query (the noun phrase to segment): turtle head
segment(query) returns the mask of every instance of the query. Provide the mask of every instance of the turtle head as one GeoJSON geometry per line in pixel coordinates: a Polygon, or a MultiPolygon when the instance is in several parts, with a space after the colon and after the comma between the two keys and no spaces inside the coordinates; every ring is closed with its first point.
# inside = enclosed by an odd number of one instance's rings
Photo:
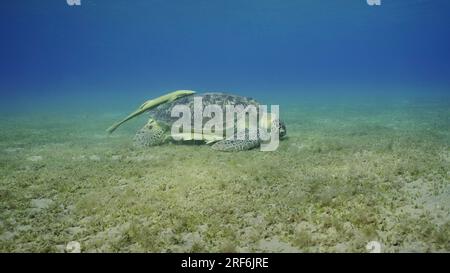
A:
{"type": "Polygon", "coordinates": [[[260,125],[264,128],[269,128],[278,129],[279,137],[280,139],[286,136],[287,135],[287,131],[286,126],[284,122],[278,118],[274,116],[269,113],[266,119],[262,119],[260,125]]]}
{"type": "Polygon", "coordinates": [[[287,132],[285,124],[283,121],[279,120],[278,122],[279,128],[279,135],[280,139],[286,136],[287,134],[287,132]]]}
{"type": "Polygon", "coordinates": [[[287,134],[287,131],[285,123],[279,119],[274,119],[272,122],[274,127],[271,128],[276,128],[276,126],[278,127],[279,139],[280,139],[284,138],[287,134]]]}

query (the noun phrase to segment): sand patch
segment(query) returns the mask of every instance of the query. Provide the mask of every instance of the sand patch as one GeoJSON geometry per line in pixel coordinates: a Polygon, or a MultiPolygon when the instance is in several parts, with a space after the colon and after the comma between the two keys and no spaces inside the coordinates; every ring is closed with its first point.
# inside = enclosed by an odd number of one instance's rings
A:
{"type": "Polygon", "coordinates": [[[92,161],[100,161],[101,160],[100,156],[96,155],[93,155],[88,158],[92,161]]]}
{"type": "Polygon", "coordinates": [[[266,252],[287,253],[297,253],[301,252],[301,250],[297,248],[296,248],[289,244],[281,241],[276,237],[269,239],[264,239],[259,241],[258,246],[259,250],[266,252]]]}
{"type": "Polygon", "coordinates": [[[32,199],[30,203],[32,208],[41,211],[39,210],[44,210],[49,208],[53,203],[53,200],[43,198],[45,199],[32,199]]]}
{"type": "Polygon", "coordinates": [[[38,162],[43,160],[43,157],[41,156],[31,156],[26,159],[33,162],[38,162]]]}
{"type": "Polygon", "coordinates": [[[14,153],[19,152],[25,149],[21,148],[17,148],[11,147],[9,148],[4,149],[4,152],[9,153],[14,153]]]}
{"type": "Polygon", "coordinates": [[[130,161],[141,162],[146,161],[150,161],[155,160],[156,156],[150,155],[141,155],[139,156],[130,156],[126,157],[126,160],[130,161]]]}

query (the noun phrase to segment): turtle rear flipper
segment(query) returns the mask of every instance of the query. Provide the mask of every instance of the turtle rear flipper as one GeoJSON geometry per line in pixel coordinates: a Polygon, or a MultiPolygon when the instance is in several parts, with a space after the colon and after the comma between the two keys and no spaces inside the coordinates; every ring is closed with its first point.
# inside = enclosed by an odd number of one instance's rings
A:
{"type": "Polygon", "coordinates": [[[167,129],[163,126],[151,118],[146,125],[137,132],[133,140],[134,146],[139,147],[143,147],[156,146],[161,144],[165,142],[167,129]]]}

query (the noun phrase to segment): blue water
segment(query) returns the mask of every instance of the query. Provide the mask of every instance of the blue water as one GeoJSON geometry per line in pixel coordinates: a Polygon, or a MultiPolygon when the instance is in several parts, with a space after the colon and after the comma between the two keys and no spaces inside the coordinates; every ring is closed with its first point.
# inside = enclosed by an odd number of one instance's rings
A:
{"type": "Polygon", "coordinates": [[[381,6],[369,6],[365,0],[340,1],[308,0],[299,1],[235,0],[155,1],[81,0],[81,6],[69,6],[65,0],[39,1],[5,1],[0,11],[0,87],[2,112],[18,110],[73,109],[90,108],[105,111],[134,107],[143,100],[177,89],[191,89],[201,91],[223,91],[262,98],[276,98],[281,101],[321,94],[332,95],[371,96],[375,94],[408,96],[412,95],[449,94],[450,78],[450,2],[446,0],[383,0],[381,6]]]}

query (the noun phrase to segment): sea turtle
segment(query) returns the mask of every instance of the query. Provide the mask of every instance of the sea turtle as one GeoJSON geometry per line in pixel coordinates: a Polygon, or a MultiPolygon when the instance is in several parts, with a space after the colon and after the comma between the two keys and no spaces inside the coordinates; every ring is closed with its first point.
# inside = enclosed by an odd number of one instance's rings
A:
{"type": "MultiPolygon", "coordinates": [[[[180,117],[172,117],[172,111],[175,106],[180,105],[188,106],[192,114],[193,108],[199,105],[194,103],[201,97],[202,108],[211,105],[216,105],[224,109],[223,118],[225,114],[226,105],[238,105],[244,108],[252,104],[256,109],[260,104],[252,98],[223,93],[206,93],[198,94],[194,91],[188,90],[178,90],[148,101],[121,121],[108,128],[107,132],[111,133],[117,129],[123,123],[145,112],[149,112],[150,118],[146,125],[137,132],[134,138],[134,145],[140,147],[156,146],[171,140],[180,140],[185,141],[200,140],[208,144],[213,144],[212,149],[223,151],[235,151],[248,150],[259,146],[263,141],[260,135],[263,131],[268,134],[267,128],[276,128],[280,138],[286,136],[286,128],[283,122],[268,115],[267,121],[260,124],[266,128],[258,127],[253,131],[255,138],[249,137],[251,133],[249,127],[239,131],[237,126],[248,126],[248,118],[246,123],[234,122],[232,130],[234,133],[231,137],[227,137],[225,131],[230,128],[228,123],[223,125],[223,132],[206,133],[201,129],[200,130],[193,129],[189,132],[184,132],[175,134],[171,131],[171,127],[180,117]]],[[[236,111],[235,121],[249,116],[245,111],[236,111]]],[[[213,116],[201,118],[203,126],[213,116]]],[[[192,125],[194,117],[192,115],[192,125]]]]}

